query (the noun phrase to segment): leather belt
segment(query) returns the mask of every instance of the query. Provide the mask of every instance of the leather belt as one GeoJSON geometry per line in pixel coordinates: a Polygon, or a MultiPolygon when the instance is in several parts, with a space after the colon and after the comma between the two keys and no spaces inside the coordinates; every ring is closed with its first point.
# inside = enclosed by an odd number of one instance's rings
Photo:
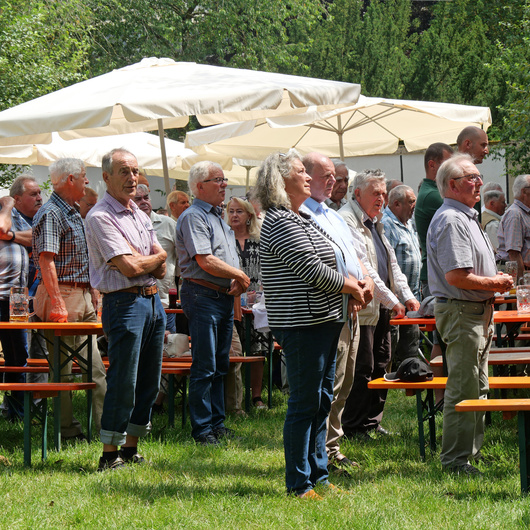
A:
{"type": "Polygon", "coordinates": [[[460,303],[469,303],[485,305],[494,305],[495,297],[493,297],[483,301],[475,301],[467,300],[455,299],[439,297],[436,297],[435,302],[438,303],[449,303],[453,302],[460,303]]]}
{"type": "Polygon", "coordinates": [[[88,282],[83,282],[63,281],[58,281],[59,285],[71,286],[72,287],[76,288],[89,289],[90,287],[90,283],[88,282]]]}
{"type": "Polygon", "coordinates": [[[228,288],[219,286],[211,282],[202,279],[198,279],[186,278],[185,280],[192,282],[207,288],[220,292],[227,295],[230,289],[228,288]]]}
{"type": "Polygon", "coordinates": [[[158,292],[158,288],[156,284],[148,286],[137,286],[119,290],[112,292],[131,293],[143,296],[150,296],[154,295],[158,292]]]}

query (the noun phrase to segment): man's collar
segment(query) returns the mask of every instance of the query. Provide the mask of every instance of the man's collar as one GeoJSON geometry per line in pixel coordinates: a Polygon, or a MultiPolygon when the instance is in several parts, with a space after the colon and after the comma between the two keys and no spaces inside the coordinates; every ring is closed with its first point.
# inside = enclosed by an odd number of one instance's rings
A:
{"type": "Polygon", "coordinates": [[[367,214],[356,199],[352,197],[352,201],[356,204],[360,211],[362,215],[362,219],[363,225],[366,220],[371,220],[374,224],[378,222],[382,215],[376,216],[372,218],[367,214]]]}
{"type": "Polygon", "coordinates": [[[530,207],[526,206],[523,202],[518,199],[516,199],[515,198],[514,203],[527,213],[530,213],[530,207]]]}
{"type": "Polygon", "coordinates": [[[445,198],[443,203],[461,211],[471,218],[473,219],[478,217],[478,212],[473,208],[471,208],[463,203],[454,199],[449,198],[445,198]]]}
{"type": "Polygon", "coordinates": [[[318,212],[321,209],[329,209],[327,205],[324,204],[326,203],[316,201],[316,200],[311,197],[309,197],[303,204],[310,210],[314,213],[318,212]]]}
{"type": "Polygon", "coordinates": [[[484,208],[484,212],[482,213],[487,213],[499,220],[503,219],[502,218],[502,216],[491,210],[487,208],[484,208]]]}
{"type": "Polygon", "coordinates": [[[393,220],[393,222],[401,226],[402,227],[409,228],[408,223],[403,223],[394,213],[387,205],[383,211],[383,215],[387,214],[386,215],[393,220]]]}
{"type": "Polygon", "coordinates": [[[129,204],[128,207],[123,205],[123,204],[106,191],[104,197],[106,201],[112,208],[116,213],[120,213],[126,211],[131,211],[135,212],[139,210],[139,208],[133,200],[129,200],[129,204]]]}

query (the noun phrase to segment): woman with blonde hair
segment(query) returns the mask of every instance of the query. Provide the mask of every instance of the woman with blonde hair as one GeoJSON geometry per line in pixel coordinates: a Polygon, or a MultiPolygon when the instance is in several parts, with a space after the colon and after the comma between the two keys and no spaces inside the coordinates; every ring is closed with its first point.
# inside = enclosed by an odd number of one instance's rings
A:
{"type": "MultiPolygon", "coordinates": [[[[227,206],[227,222],[234,232],[236,240],[236,245],[240,261],[240,267],[250,279],[249,291],[261,291],[261,276],[259,252],[260,225],[257,219],[254,208],[251,203],[244,199],[237,197],[232,197],[227,206]]],[[[251,372],[252,402],[259,409],[266,409],[261,396],[263,373],[263,363],[252,363],[251,372]]],[[[251,351],[246,353],[253,355],[266,355],[268,347],[267,342],[262,340],[252,327],[251,332],[251,351]]],[[[236,321],[236,326],[240,334],[241,343],[245,340],[241,323],[236,321]]]]}

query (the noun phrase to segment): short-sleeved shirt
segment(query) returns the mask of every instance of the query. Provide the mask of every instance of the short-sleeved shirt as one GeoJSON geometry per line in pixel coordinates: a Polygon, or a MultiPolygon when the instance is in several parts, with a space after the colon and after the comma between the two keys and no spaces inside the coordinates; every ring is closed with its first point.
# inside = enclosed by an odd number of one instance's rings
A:
{"type": "MultiPolygon", "coordinates": [[[[27,249],[23,246],[17,243],[4,240],[0,240],[0,300],[9,300],[10,292],[11,287],[24,287],[28,285],[28,277],[29,259],[27,249]]],[[[11,215],[12,225],[12,230],[16,232],[23,231],[31,229],[31,227],[24,219],[17,210],[13,208],[11,215]]]]}
{"type": "Polygon", "coordinates": [[[108,293],[137,286],[141,287],[155,285],[156,279],[150,274],[145,274],[131,278],[128,278],[118,270],[111,268],[111,259],[118,256],[132,254],[131,246],[141,255],[147,256],[152,254],[153,245],[159,243],[149,217],[131,200],[128,209],[107,192],[102,199],[90,210],[85,220],[86,224],[87,240],[90,257],[90,273],[92,286],[104,293],[108,293]]]}
{"type": "Polygon", "coordinates": [[[230,279],[213,276],[200,267],[195,258],[196,255],[212,255],[233,267],[239,269],[239,258],[237,252],[234,233],[221,217],[220,212],[217,208],[206,202],[196,198],[191,206],[180,215],[177,223],[176,234],[176,244],[181,274],[184,279],[200,279],[208,281],[222,287],[228,288],[231,283],[230,279]]]}
{"type": "Polygon", "coordinates": [[[169,289],[175,288],[175,280],[177,259],[175,241],[176,222],[171,218],[167,216],[161,215],[151,212],[150,218],[158,240],[161,246],[167,252],[166,265],[166,273],[164,279],[157,279],[157,283],[160,298],[164,307],[168,307],[169,303],[169,289]]]}
{"type": "Polygon", "coordinates": [[[410,219],[406,226],[399,220],[391,210],[387,207],[384,212],[381,222],[385,225],[385,235],[395,252],[397,261],[402,272],[407,279],[408,284],[416,299],[420,300],[420,282],[421,254],[417,232],[413,227],[410,219]]]}
{"type": "Polygon", "coordinates": [[[422,266],[420,274],[420,281],[426,282],[428,277],[427,272],[427,248],[426,244],[428,228],[434,215],[443,202],[435,181],[425,178],[422,182],[420,190],[418,194],[415,209],[415,223],[419,238],[422,255],[422,266]]]}
{"type": "Polygon", "coordinates": [[[83,221],[78,211],[61,198],[57,193],[53,192],[49,200],[38,210],[33,219],[33,233],[32,237],[33,257],[38,270],[38,278],[42,279],[39,262],[40,252],[50,252],[54,254],[54,260],[58,282],[72,282],[89,283],[88,252],[83,221]]]}
{"type": "Polygon", "coordinates": [[[507,209],[500,223],[498,231],[498,245],[497,258],[503,260],[509,260],[508,250],[516,251],[521,253],[524,262],[530,261],[530,208],[526,206],[516,198],[513,204],[507,209]]]}
{"type": "Polygon", "coordinates": [[[475,209],[469,207],[458,201],[446,198],[443,204],[432,219],[427,236],[429,285],[431,294],[437,297],[474,301],[483,301],[492,297],[492,291],[462,289],[449,285],[445,277],[446,273],[458,269],[467,269],[475,275],[485,277],[491,277],[496,275],[496,266],[494,253],[489,239],[483,231],[478,221],[478,214],[475,209]]]}

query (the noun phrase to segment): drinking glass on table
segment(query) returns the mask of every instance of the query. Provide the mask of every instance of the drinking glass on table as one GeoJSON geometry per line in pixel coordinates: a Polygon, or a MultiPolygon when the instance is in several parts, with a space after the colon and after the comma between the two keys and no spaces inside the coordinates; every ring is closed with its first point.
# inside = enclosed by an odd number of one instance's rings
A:
{"type": "MultiPolygon", "coordinates": [[[[517,276],[518,270],[517,261],[506,261],[505,266],[504,273],[508,275],[512,276],[513,280],[514,289],[518,282],[517,281],[517,276]]],[[[508,293],[510,292],[506,293],[504,294],[510,294],[508,293]]]]}

